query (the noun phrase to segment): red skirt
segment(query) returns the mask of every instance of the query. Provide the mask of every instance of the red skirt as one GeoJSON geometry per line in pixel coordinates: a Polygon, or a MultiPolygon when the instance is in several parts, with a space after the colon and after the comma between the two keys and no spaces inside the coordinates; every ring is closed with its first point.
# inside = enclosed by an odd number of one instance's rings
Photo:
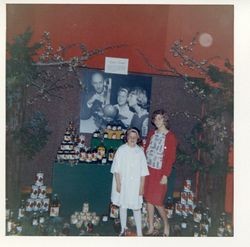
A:
{"type": "Polygon", "coordinates": [[[145,177],[144,196],[144,200],[145,198],[146,202],[153,204],[153,205],[162,206],[164,205],[164,201],[167,190],[167,186],[165,183],[164,185],[160,184],[160,181],[163,175],[162,174],[162,170],[156,169],[154,169],[150,167],[148,167],[149,171],[149,175],[145,177]]]}

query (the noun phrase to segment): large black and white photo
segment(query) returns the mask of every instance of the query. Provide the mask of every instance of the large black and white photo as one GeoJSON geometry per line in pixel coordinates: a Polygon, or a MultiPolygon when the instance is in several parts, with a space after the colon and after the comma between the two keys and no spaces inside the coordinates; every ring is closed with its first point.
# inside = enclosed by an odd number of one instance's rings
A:
{"type": "Polygon", "coordinates": [[[140,131],[142,136],[146,136],[148,129],[148,121],[150,102],[152,77],[150,76],[132,74],[126,75],[121,75],[105,73],[99,70],[84,69],[81,74],[81,79],[84,85],[84,89],[81,93],[80,131],[82,133],[91,133],[96,130],[104,128],[109,123],[120,125],[124,129],[131,127],[135,127],[140,131]]]}

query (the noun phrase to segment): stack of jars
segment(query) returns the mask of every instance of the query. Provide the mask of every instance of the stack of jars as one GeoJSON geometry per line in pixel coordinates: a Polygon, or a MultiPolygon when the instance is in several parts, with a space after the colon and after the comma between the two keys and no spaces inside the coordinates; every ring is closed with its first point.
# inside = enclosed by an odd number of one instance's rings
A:
{"type": "Polygon", "coordinates": [[[35,184],[32,185],[32,188],[30,196],[26,201],[26,205],[25,210],[27,212],[38,212],[42,211],[43,212],[47,212],[49,208],[49,199],[46,194],[46,188],[47,188],[44,184],[44,173],[42,172],[38,172],[36,175],[36,179],[35,184]]]}
{"type": "Polygon", "coordinates": [[[72,213],[70,222],[73,226],[74,225],[79,229],[83,227],[88,231],[86,232],[91,232],[93,229],[93,227],[98,225],[100,220],[100,216],[97,215],[96,212],[90,212],[89,209],[89,204],[87,203],[83,203],[82,211],[80,212],[75,211],[73,215],[72,213]]]}
{"type": "Polygon", "coordinates": [[[72,121],[70,121],[68,126],[65,131],[63,140],[61,143],[60,147],[58,148],[56,160],[59,162],[68,162],[72,164],[77,164],[79,160],[80,156],[80,152],[81,148],[86,150],[87,148],[85,144],[85,137],[83,134],[79,135],[76,134],[76,130],[74,126],[72,121]]]}
{"type": "Polygon", "coordinates": [[[175,204],[175,214],[179,216],[184,216],[182,217],[186,218],[190,215],[193,215],[194,203],[194,194],[192,190],[191,189],[191,181],[192,180],[188,179],[186,181],[185,179],[183,190],[180,194],[181,194],[181,198],[180,201],[175,204]]]}

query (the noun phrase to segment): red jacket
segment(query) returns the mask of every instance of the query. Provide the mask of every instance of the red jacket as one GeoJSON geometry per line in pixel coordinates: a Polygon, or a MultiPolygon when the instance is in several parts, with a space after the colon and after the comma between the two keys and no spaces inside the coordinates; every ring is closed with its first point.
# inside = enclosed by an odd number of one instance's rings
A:
{"type": "MultiPolygon", "coordinates": [[[[163,158],[163,162],[161,170],[163,175],[169,176],[171,172],[174,161],[175,163],[176,158],[176,154],[177,140],[173,132],[169,131],[166,136],[165,141],[164,151],[163,158]]],[[[154,130],[151,130],[148,134],[145,147],[145,153],[149,145],[151,138],[155,132],[154,130]]]]}

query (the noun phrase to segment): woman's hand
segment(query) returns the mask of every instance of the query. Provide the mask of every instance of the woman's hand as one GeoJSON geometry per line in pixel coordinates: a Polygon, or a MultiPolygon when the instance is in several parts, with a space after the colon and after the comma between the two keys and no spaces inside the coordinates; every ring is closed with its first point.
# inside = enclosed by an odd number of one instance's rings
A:
{"type": "Polygon", "coordinates": [[[144,187],[141,186],[139,191],[139,195],[142,196],[143,196],[144,192],[144,187]]]}
{"type": "Polygon", "coordinates": [[[144,192],[144,186],[145,180],[145,176],[142,176],[140,180],[139,196],[143,196],[144,192]]]}
{"type": "Polygon", "coordinates": [[[160,184],[164,185],[167,184],[168,178],[167,176],[163,175],[160,181],[160,184]]]}

